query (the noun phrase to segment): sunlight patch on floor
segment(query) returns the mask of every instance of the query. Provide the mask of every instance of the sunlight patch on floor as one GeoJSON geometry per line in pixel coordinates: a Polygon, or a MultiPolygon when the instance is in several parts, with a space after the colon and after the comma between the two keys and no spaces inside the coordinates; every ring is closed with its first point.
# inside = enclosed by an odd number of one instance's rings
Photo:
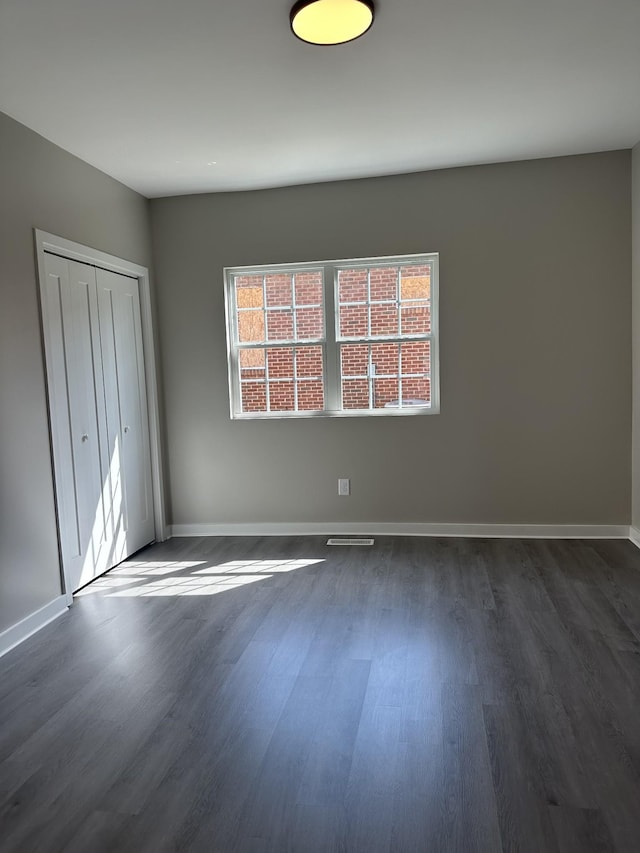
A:
{"type": "Polygon", "coordinates": [[[306,567],[324,561],[320,559],[303,559],[295,560],[236,560],[221,564],[217,566],[209,567],[197,570],[194,574],[199,574],[258,573],[276,573],[287,572],[306,567]]]}
{"type": "Polygon", "coordinates": [[[127,577],[112,577],[109,575],[97,579],[74,594],[74,597],[83,597],[94,594],[100,593],[104,593],[135,582],[135,578],[127,577]]]}
{"type": "Polygon", "coordinates": [[[110,572],[110,575],[156,576],[170,574],[203,565],[207,562],[202,560],[200,561],[174,561],[170,562],[158,561],[128,561],[118,566],[110,572]]]}
{"type": "Polygon", "coordinates": [[[237,575],[232,577],[202,578],[165,578],[147,583],[133,588],[123,589],[110,593],[110,597],[135,597],[178,596],[213,595],[262,580],[263,576],[251,575],[247,576],[237,575]]]}
{"type": "Polygon", "coordinates": [[[279,559],[267,560],[254,559],[250,560],[235,560],[208,567],[205,561],[126,561],[76,594],[80,597],[100,593],[109,597],[126,597],[131,598],[169,596],[209,596],[248,585],[277,575],[321,563],[325,559],[279,559]]]}

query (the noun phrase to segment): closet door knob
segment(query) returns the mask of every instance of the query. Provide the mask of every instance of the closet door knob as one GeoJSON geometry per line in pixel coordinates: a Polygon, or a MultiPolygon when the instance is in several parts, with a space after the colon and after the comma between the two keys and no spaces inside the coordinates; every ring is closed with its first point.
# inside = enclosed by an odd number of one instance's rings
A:
{"type": "Polygon", "coordinates": [[[89,435],[85,433],[81,436],[81,440],[83,443],[88,441],[89,437],[89,435]]]}
{"type": "Polygon", "coordinates": [[[124,426],[124,433],[128,433],[129,431],[129,426],[124,426]]]}

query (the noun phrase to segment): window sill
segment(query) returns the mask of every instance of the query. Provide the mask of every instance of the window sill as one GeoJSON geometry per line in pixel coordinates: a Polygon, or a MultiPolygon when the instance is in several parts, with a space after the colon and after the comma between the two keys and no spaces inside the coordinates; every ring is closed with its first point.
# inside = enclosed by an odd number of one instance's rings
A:
{"type": "Polygon", "coordinates": [[[365,418],[420,416],[439,414],[439,408],[434,406],[428,407],[386,408],[367,410],[355,410],[294,412],[240,413],[231,415],[231,420],[266,420],[328,418],[352,418],[356,417],[365,418]]]}

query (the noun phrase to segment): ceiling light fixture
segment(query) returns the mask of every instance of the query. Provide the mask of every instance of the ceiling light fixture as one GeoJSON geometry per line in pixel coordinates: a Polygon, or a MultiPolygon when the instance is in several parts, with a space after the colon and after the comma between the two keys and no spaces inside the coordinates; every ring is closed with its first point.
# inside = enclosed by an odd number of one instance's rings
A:
{"type": "Polygon", "coordinates": [[[374,20],[374,3],[370,0],[298,0],[290,11],[290,23],[293,33],[300,39],[309,43],[323,45],[339,44],[352,41],[367,32],[374,20]]]}

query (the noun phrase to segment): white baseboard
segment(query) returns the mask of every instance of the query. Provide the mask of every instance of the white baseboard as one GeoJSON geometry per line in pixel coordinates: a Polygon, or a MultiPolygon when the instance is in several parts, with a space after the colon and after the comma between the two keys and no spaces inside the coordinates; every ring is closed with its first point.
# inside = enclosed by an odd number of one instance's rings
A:
{"type": "Polygon", "coordinates": [[[66,595],[61,595],[48,604],[23,619],[0,634],[0,657],[5,654],[64,613],[68,608],[66,595]]]}
{"type": "Polygon", "coordinates": [[[317,522],[313,523],[249,523],[227,524],[175,524],[170,527],[170,535],[174,537],[233,536],[284,536],[307,535],[378,535],[496,538],[629,538],[629,527],[625,525],[543,525],[428,523],[390,523],[362,522],[346,523],[317,522]]]}
{"type": "Polygon", "coordinates": [[[629,539],[636,547],[640,548],[640,529],[632,526],[629,529],[629,539]]]}

